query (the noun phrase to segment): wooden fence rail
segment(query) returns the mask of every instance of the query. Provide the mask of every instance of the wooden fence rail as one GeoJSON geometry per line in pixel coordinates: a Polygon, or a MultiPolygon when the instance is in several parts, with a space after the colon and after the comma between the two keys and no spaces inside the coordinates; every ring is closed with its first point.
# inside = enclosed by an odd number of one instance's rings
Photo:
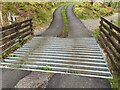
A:
{"type": "Polygon", "coordinates": [[[30,19],[20,22],[15,23],[11,25],[5,26],[1,28],[0,29],[0,37],[1,35],[0,40],[1,43],[0,44],[0,49],[2,49],[2,53],[10,53],[11,50],[14,46],[15,48],[15,46],[19,41],[19,40],[24,38],[27,37],[31,36],[33,34],[32,23],[32,19],[30,19]]]}
{"type": "Polygon", "coordinates": [[[99,39],[108,56],[112,62],[116,66],[119,71],[120,69],[120,27],[119,27],[115,25],[109,21],[102,17],[101,16],[100,27],[99,25],[100,31],[100,38],[99,39]]]}

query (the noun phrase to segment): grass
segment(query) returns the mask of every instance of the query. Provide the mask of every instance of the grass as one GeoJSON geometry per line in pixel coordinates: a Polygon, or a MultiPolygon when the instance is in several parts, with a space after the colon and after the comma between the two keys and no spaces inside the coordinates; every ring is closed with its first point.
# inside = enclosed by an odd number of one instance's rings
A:
{"type": "Polygon", "coordinates": [[[106,17],[104,16],[109,16],[115,13],[117,10],[111,7],[105,7],[100,4],[101,3],[96,2],[92,5],[88,2],[79,2],[81,3],[77,3],[74,8],[74,11],[78,18],[85,20],[86,19],[95,19],[100,17],[101,16],[106,17]]]}
{"type": "Polygon", "coordinates": [[[117,75],[113,74],[113,79],[109,79],[109,80],[111,84],[111,88],[112,86],[113,90],[120,90],[120,72],[119,74],[115,74],[117,75]]]}
{"type": "Polygon", "coordinates": [[[68,36],[69,29],[69,25],[68,20],[66,14],[66,10],[69,5],[67,5],[62,9],[62,13],[61,11],[64,23],[64,25],[62,31],[58,36],[59,37],[63,37],[64,38],[68,36]]]}
{"type": "Polygon", "coordinates": [[[5,53],[2,53],[2,57],[4,58],[8,56],[9,54],[7,52],[3,52],[5,53]]]}
{"type": "Polygon", "coordinates": [[[52,70],[49,65],[46,65],[46,66],[42,68],[42,67],[36,69],[41,70],[52,70]]]}
{"type": "Polygon", "coordinates": [[[11,57],[16,57],[18,55],[14,54],[10,54],[11,57]]]}
{"type": "Polygon", "coordinates": [[[92,36],[96,38],[95,39],[99,40],[98,39],[100,34],[99,30],[100,31],[98,28],[97,31],[96,29],[93,33],[92,31],[92,36]]]}
{"type": "Polygon", "coordinates": [[[120,20],[115,20],[112,22],[118,26],[120,26],[120,20]]]}
{"type": "Polygon", "coordinates": [[[110,59],[107,58],[108,65],[111,72],[113,76],[113,79],[108,79],[108,80],[110,83],[113,90],[120,90],[120,72],[118,71],[117,70],[115,66],[110,60],[110,59]]]}

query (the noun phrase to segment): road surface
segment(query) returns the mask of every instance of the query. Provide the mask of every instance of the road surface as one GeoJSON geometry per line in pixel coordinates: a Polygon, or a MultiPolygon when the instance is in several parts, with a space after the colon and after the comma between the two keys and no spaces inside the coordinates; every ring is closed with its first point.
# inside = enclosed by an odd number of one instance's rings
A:
{"type": "Polygon", "coordinates": [[[41,36],[50,36],[55,37],[62,31],[63,23],[63,19],[61,11],[62,9],[65,5],[63,5],[61,6],[55,10],[54,14],[53,15],[53,21],[52,21],[50,26],[49,27],[45,32],[40,35],[41,36]]]}
{"type": "MultiPolygon", "coordinates": [[[[81,76],[65,75],[59,74],[55,74],[49,81],[47,87],[48,88],[109,88],[111,87],[109,82],[107,81],[109,80],[97,78],[85,77],[81,76]]],[[[86,37],[91,37],[91,34],[82,22],[80,21],[79,20],[75,15],[73,11],[73,9],[74,5],[69,5],[71,6],[68,6],[67,10],[66,10],[69,23],[70,29],[70,33],[69,31],[68,36],[67,38],[86,37]]]]}
{"type": "Polygon", "coordinates": [[[68,7],[66,12],[69,24],[70,28],[70,31],[68,35],[68,38],[72,38],[81,37],[87,37],[91,36],[91,33],[89,31],[82,22],[78,19],[74,13],[73,9],[74,5],[73,4],[69,6],[68,7]]]}

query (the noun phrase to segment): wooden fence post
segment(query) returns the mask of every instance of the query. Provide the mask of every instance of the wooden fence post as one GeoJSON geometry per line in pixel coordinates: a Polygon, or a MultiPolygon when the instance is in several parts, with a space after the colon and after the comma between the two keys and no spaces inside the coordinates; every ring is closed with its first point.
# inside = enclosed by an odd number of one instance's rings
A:
{"type": "Polygon", "coordinates": [[[31,31],[31,35],[33,35],[33,30],[32,19],[30,21],[31,26],[30,24],[31,31]]]}
{"type": "Polygon", "coordinates": [[[8,11],[7,16],[9,24],[10,26],[12,23],[11,13],[9,12],[8,11]]]}
{"type": "MultiPolygon", "coordinates": [[[[109,28],[112,30],[112,26],[110,24],[109,28]]],[[[110,31],[109,34],[111,37],[110,31]]],[[[112,19],[110,22],[112,23],[112,19]]]]}

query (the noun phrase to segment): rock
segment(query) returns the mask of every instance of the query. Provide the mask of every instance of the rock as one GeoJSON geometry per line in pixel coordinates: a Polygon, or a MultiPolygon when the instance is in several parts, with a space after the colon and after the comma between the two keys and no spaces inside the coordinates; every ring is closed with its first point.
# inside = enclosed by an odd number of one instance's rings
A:
{"type": "Polygon", "coordinates": [[[43,27],[39,29],[34,30],[34,34],[33,32],[34,36],[37,36],[41,34],[45,31],[46,31],[46,30],[49,26],[50,25],[43,27]]]}
{"type": "Polygon", "coordinates": [[[49,80],[53,75],[54,74],[48,73],[34,72],[31,73],[27,76],[22,79],[16,84],[15,88],[45,88],[49,80]]]}

